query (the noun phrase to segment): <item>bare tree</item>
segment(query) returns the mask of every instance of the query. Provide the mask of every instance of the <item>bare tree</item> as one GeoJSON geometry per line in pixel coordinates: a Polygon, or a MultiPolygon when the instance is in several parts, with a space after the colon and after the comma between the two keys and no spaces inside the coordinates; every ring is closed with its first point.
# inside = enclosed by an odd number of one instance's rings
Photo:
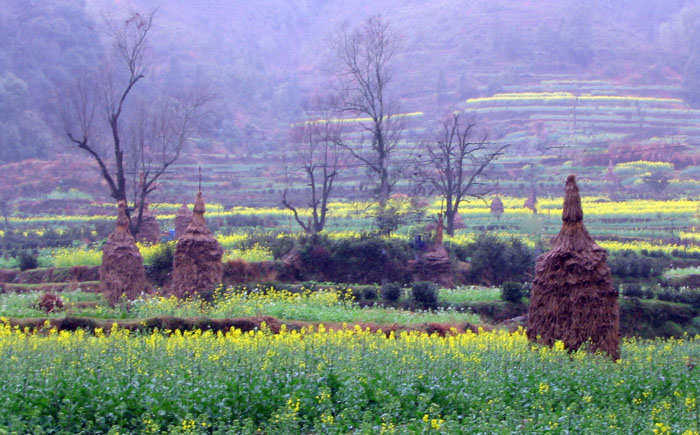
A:
{"type": "Polygon", "coordinates": [[[321,119],[308,120],[292,127],[292,164],[297,167],[303,169],[309,188],[307,194],[308,205],[311,210],[311,215],[306,223],[300,216],[297,209],[288,197],[288,191],[285,187],[282,199],[283,205],[293,212],[296,221],[306,233],[314,234],[323,230],[326,223],[328,205],[334,182],[342,168],[343,164],[344,149],[339,145],[341,141],[342,123],[330,116],[330,112],[326,111],[321,119]]]}
{"type": "Polygon", "coordinates": [[[397,179],[396,171],[392,174],[392,158],[397,150],[403,127],[402,117],[397,117],[397,104],[389,92],[392,81],[391,63],[400,50],[400,39],[385,19],[378,15],[370,18],[357,28],[350,31],[344,26],[333,39],[333,51],[336,59],[333,64],[334,74],[338,79],[337,106],[341,113],[357,118],[360,128],[370,137],[358,143],[344,142],[340,143],[354,157],[367,167],[370,173],[378,178],[377,199],[382,210],[397,179]]]}
{"type": "Polygon", "coordinates": [[[490,164],[502,154],[509,145],[497,145],[487,142],[486,136],[475,142],[470,142],[470,137],[475,124],[471,123],[464,124],[460,119],[460,115],[456,113],[442,122],[436,140],[427,144],[425,148],[427,155],[416,160],[415,181],[419,186],[425,186],[435,191],[445,199],[445,208],[444,212],[447,223],[446,228],[447,234],[454,235],[455,217],[458,213],[461,203],[469,198],[482,198],[493,189],[488,183],[486,170],[490,164]]]}
{"type": "Polygon", "coordinates": [[[180,156],[181,151],[192,135],[195,122],[204,105],[211,99],[203,92],[186,93],[177,97],[158,97],[148,96],[149,102],[145,103],[145,96],[140,102],[135,88],[144,79],[147,72],[148,37],[153,25],[154,12],[147,15],[133,13],[123,22],[107,22],[107,32],[113,44],[112,54],[99,73],[86,73],[79,77],[66,89],[59,105],[64,128],[69,140],[91,156],[108,186],[110,195],[116,202],[123,200],[128,203],[127,214],[131,221],[131,229],[134,234],[139,232],[146,198],[157,186],[157,182],[180,156]],[[128,190],[133,190],[132,198],[128,198],[128,190]],[[136,219],[132,218],[136,210],[136,219]]]}

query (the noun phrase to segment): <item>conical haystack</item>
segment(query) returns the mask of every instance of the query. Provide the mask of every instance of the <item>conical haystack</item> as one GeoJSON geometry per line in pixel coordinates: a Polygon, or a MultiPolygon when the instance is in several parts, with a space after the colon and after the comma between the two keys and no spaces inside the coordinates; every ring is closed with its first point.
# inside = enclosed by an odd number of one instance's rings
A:
{"type": "Polygon", "coordinates": [[[146,280],[142,257],[129,230],[129,221],[126,215],[126,205],[124,201],[120,201],[118,205],[118,212],[117,225],[114,231],[109,237],[103,248],[102,264],[99,271],[100,277],[100,288],[109,302],[113,304],[119,301],[123,294],[129,300],[134,299],[147,290],[146,280]]]}
{"type": "Polygon", "coordinates": [[[614,359],[619,359],[619,315],[618,294],[612,284],[611,270],[606,263],[606,251],[595,243],[584,226],[581,202],[574,175],[567,178],[562,220],[563,224],[560,233],[554,238],[552,250],[537,259],[535,277],[532,285],[527,334],[530,339],[551,345],[557,340],[562,340],[568,350],[575,350],[590,340],[589,350],[606,352],[614,359]]]}
{"type": "Polygon", "coordinates": [[[531,210],[532,210],[532,212],[536,214],[537,212],[537,198],[534,189],[531,195],[531,196],[527,198],[523,205],[523,208],[527,208],[531,210]]]}
{"type": "Polygon", "coordinates": [[[141,225],[139,231],[136,235],[136,239],[140,242],[157,243],[160,239],[160,227],[155,215],[148,210],[148,204],[146,203],[143,210],[141,225]]]}
{"type": "Polygon", "coordinates": [[[172,293],[178,297],[182,297],[204,291],[211,290],[222,282],[223,267],[222,263],[223,249],[219,243],[208,228],[204,219],[205,205],[200,191],[197,195],[191,222],[184,233],[178,240],[175,254],[172,287],[172,293]]]}
{"type": "Polygon", "coordinates": [[[443,244],[443,230],[444,224],[442,214],[439,213],[434,244],[419,255],[415,261],[409,261],[409,268],[415,281],[429,281],[434,282],[442,286],[450,288],[454,287],[454,283],[452,267],[449,255],[443,244]]]}
{"type": "Polygon", "coordinates": [[[192,220],[192,213],[187,206],[185,202],[179,209],[178,209],[174,220],[175,230],[175,236],[178,240],[185,232],[192,220]]]}

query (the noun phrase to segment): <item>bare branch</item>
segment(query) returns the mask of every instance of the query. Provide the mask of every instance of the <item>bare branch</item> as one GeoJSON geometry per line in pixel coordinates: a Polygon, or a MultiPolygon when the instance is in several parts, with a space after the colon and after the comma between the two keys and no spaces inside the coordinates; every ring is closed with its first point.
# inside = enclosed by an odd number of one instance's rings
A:
{"type": "Polygon", "coordinates": [[[388,198],[395,181],[392,182],[391,159],[397,148],[403,129],[403,123],[396,116],[396,108],[389,94],[389,86],[392,81],[391,62],[400,50],[400,39],[385,19],[378,15],[370,18],[359,27],[350,32],[345,26],[339,30],[332,42],[335,58],[333,71],[337,81],[337,112],[357,118],[369,118],[359,122],[360,128],[369,134],[360,144],[343,142],[339,144],[355,158],[365,164],[378,179],[379,185],[377,198],[382,208],[388,198]]]}
{"type": "Polygon", "coordinates": [[[488,142],[485,134],[480,141],[470,142],[471,133],[475,125],[471,123],[465,124],[461,122],[460,115],[455,113],[447,119],[441,122],[437,139],[433,142],[423,144],[427,152],[427,157],[417,159],[414,177],[418,186],[430,185],[439,194],[445,198],[446,207],[445,214],[447,221],[447,234],[454,235],[454,221],[462,202],[468,197],[481,198],[492,190],[487,182],[486,171],[493,161],[503,154],[508,145],[498,145],[488,142]]]}

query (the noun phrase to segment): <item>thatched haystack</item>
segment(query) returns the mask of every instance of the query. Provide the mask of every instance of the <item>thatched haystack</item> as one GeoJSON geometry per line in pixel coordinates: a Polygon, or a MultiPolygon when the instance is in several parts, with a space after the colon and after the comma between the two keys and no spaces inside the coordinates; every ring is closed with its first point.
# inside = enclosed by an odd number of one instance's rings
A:
{"type": "Polygon", "coordinates": [[[409,261],[409,269],[415,281],[430,281],[438,284],[442,286],[452,288],[454,284],[452,265],[450,258],[443,244],[443,230],[444,224],[442,214],[438,214],[438,224],[437,222],[435,241],[428,249],[421,253],[415,261],[409,261]]]}
{"type": "Polygon", "coordinates": [[[155,216],[148,208],[147,202],[144,207],[140,229],[136,236],[136,240],[140,242],[157,243],[160,239],[160,227],[155,216]]]}
{"type": "Polygon", "coordinates": [[[531,196],[527,198],[523,205],[523,208],[527,208],[531,210],[532,210],[532,212],[536,214],[537,212],[537,198],[534,189],[531,195],[531,196]]]}
{"type": "Polygon", "coordinates": [[[196,199],[191,223],[177,242],[174,263],[172,287],[172,293],[178,297],[183,297],[212,289],[222,282],[223,267],[222,263],[223,249],[207,226],[204,218],[205,204],[200,191],[196,199]]]}
{"type": "Polygon", "coordinates": [[[494,215],[498,218],[504,213],[504,206],[502,200],[498,197],[494,197],[491,203],[490,208],[490,213],[494,215]]]}
{"type": "Polygon", "coordinates": [[[103,249],[102,263],[99,270],[100,282],[100,289],[104,294],[106,299],[113,304],[119,301],[123,294],[129,300],[134,299],[147,290],[147,286],[142,257],[129,230],[129,220],[126,214],[126,205],[124,201],[120,201],[118,205],[118,215],[116,228],[109,237],[103,249]]]}
{"type": "Polygon", "coordinates": [[[535,275],[531,292],[527,334],[530,339],[551,345],[557,340],[562,340],[568,350],[575,350],[590,340],[589,350],[606,352],[614,359],[619,359],[619,315],[618,294],[612,284],[611,270],[606,263],[606,251],[595,243],[584,226],[581,202],[574,175],[567,177],[562,220],[563,224],[560,232],[553,240],[553,249],[537,259],[535,275]]]}
{"type": "Polygon", "coordinates": [[[177,211],[174,221],[175,229],[175,237],[178,239],[184,234],[187,228],[190,224],[192,220],[192,213],[187,206],[185,202],[177,211]]]}

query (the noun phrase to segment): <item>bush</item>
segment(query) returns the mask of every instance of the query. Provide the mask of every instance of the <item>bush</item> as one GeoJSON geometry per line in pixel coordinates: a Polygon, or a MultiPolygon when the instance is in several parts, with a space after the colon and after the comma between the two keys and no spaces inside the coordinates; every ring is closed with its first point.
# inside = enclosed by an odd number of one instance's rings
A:
{"type": "Polygon", "coordinates": [[[627,277],[632,278],[648,278],[660,275],[668,261],[664,258],[653,258],[641,256],[632,251],[622,251],[609,258],[608,263],[611,269],[613,275],[623,278],[627,277]]]}
{"type": "Polygon", "coordinates": [[[413,284],[412,289],[412,300],[425,308],[434,308],[437,306],[438,292],[438,288],[436,284],[428,281],[420,281],[413,284]]]}
{"type": "Polygon", "coordinates": [[[518,239],[512,239],[508,241],[504,241],[493,235],[487,234],[480,234],[475,241],[467,246],[471,259],[470,280],[477,283],[483,283],[491,285],[498,285],[506,281],[525,281],[529,279],[534,267],[534,253],[518,239]]]}
{"type": "Polygon", "coordinates": [[[363,291],[363,298],[366,300],[375,300],[377,297],[377,292],[376,288],[372,287],[366,287],[363,291]]]}
{"type": "Polygon", "coordinates": [[[32,269],[36,269],[39,265],[37,256],[25,251],[20,254],[19,258],[18,265],[21,271],[32,269]]]}
{"type": "Polygon", "coordinates": [[[520,303],[522,299],[523,295],[523,288],[522,284],[515,282],[510,281],[502,284],[501,289],[501,299],[507,302],[516,303],[520,303]]]}
{"type": "Polygon", "coordinates": [[[152,254],[151,265],[146,267],[146,272],[147,278],[156,284],[157,286],[162,287],[168,280],[173,269],[174,255],[174,248],[172,243],[158,245],[156,251],[152,254]]]}
{"type": "Polygon", "coordinates": [[[374,237],[367,236],[356,239],[342,239],[332,241],[328,246],[330,256],[325,273],[326,279],[333,282],[370,283],[377,283],[385,281],[394,282],[409,282],[410,276],[407,266],[409,259],[412,258],[408,242],[399,240],[384,240],[374,237]]]}
{"type": "Polygon", "coordinates": [[[658,300],[670,302],[677,302],[678,298],[676,292],[673,291],[669,289],[663,289],[657,293],[657,296],[658,300]]]}
{"type": "Polygon", "coordinates": [[[401,286],[397,283],[384,283],[381,288],[381,295],[382,299],[388,302],[394,302],[398,300],[402,294],[402,290],[401,286]]]}
{"type": "Polygon", "coordinates": [[[640,298],[644,296],[645,294],[640,284],[632,283],[634,284],[628,284],[622,288],[622,292],[623,296],[640,298]]]}

